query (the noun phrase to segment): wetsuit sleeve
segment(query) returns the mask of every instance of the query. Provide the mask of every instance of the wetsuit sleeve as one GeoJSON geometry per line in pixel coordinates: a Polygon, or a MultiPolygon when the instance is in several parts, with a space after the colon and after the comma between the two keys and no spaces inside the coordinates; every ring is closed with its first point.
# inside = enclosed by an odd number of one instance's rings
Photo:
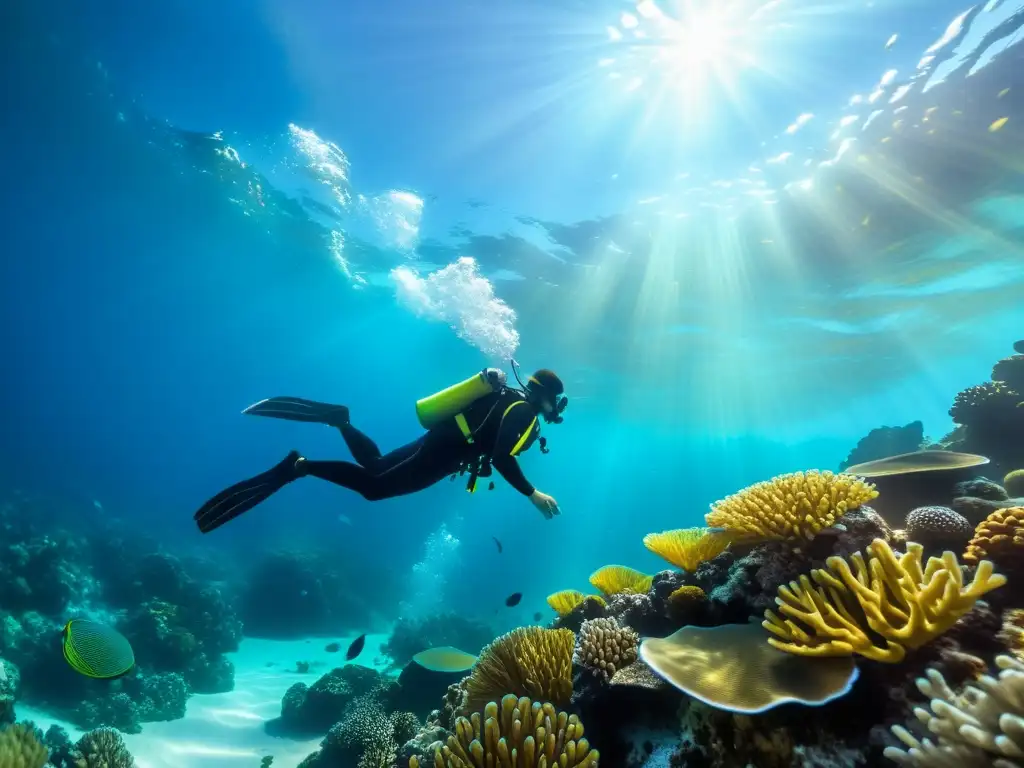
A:
{"type": "Polygon", "coordinates": [[[530,407],[523,403],[514,405],[504,414],[498,433],[492,458],[492,465],[510,485],[521,493],[528,496],[534,492],[535,488],[526,478],[516,458],[518,454],[532,444],[536,429],[536,415],[530,407]]]}

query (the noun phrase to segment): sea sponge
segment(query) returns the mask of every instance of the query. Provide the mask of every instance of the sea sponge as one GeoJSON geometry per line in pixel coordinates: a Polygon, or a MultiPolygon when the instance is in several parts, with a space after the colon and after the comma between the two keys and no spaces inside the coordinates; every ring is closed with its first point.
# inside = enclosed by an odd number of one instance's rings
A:
{"type": "MultiPolygon", "coordinates": [[[[591,750],[588,741],[583,736],[583,726],[577,716],[558,711],[549,703],[531,702],[530,698],[508,695],[502,698],[500,707],[494,702],[487,703],[482,714],[475,712],[469,719],[459,718],[456,723],[455,734],[449,737],[446,744],[436,749],[434,756],[434,768],[479,768],[483,766],[515,766],[519,768],[546,768],[553,765],[562,768],[598,768],[600,756],[598,750],[591,750]]],[[[419,768],[420,761],[414,757],[409,764],[410,768],[419,768]]]]}
{"type": "Polygon", "coordinates": [[[1024,469],[1019,469],[1008,472],[1003,479],[1002,485],[1005,490],[1008,497],[1015,498],[1024,497],[1024,469]]]}
{"type": "Polygon", "coordinates": [[[906,532],[910,540],[929,546],[948,546],[958,551],[969,541],[973,533],[973,527],[965,517],[949,507],[939,506],[924,506],[912,510],[906,517],[906,532]]]}
{"type": "Polygon", "coordinates": [[[707,596],[704,590],[698,586],[684,585],[674,590],[667,599],[670,605],[677,606],[690,604],[704,600],[707,596]]]}
{"type": "Polygon", "coordinates": [[[844,514],[878,496],[874,486],[852,475],[813,470],[782,475],[755,484],[712,505],[712,510],[704,517],[708,526],[722,529],[740,538],[766,541],[771,540],[810,539],[821,530],[831,526],[844,514]]]}
{"type": "Polygon", "coordinates": [[[692,573],[702,563],[719,555],[729,546],[731,539],[727,533],[714,531],[701,527],[697,527],[647,534],[643,540],[644,546],[678,568],[692,573]]]}
{"type": "Polygon", "coordinates": [[[774,647],[787,652],[815,657],[857,654],[876,661],[894,663],[902,661],[908,649],[915,649],[944,633],[986,593],[1006,583],[1006,577],[993,573],[993,564],[985,559],[979,563],[972,583],[964,588],[963,575],[955,555],[947,550],[941,558],[930,557],[922,572],[922,545],[911,542],[907,544],[907,552],[898,557],[883,539],[875,539],[867,548],[869,559],[867,563],[859,552],[850,557],[853,568],[843,558],[829,557],[826,569],[816,569],[779,589],[776,602],[786,619],[767,609],[762,626],[775,636],[767,641],[774,647]]]}
{"type": "Polygon", "coordinates": [[[908,749],[887,746],[883,754],[900,765],[933,768],[937,766],[991,766],[995,768],[1015,768],[1024,754],[1024,664],[1008,655],[999,655],[995,660],[1000,672],[997,679],[987,675],[969,685],[958,696],[937,669],[929,669],[924,677],[916,680],[917,687],[929,701],[928,706],[916,707],[913,714],[937,740],[917,739],[908,729],[898,725],[892,726],[892,732],[908,749]]]}
{"type": "Polygon", "coordinates": [[[1024,508],[1019,506],[997,509],[978,525],[963,557],[965,562],[973,564],[984,558],[990,559],[1003,567],[1011,568],[1019,561],[1024,549],[1024,508]]]}
{"type": "Polygon", "coordinates": [[[623,593],[646,594],[649,590],[653,582],[653,577],[626,566],[614,565],[608,565],[597,570],[591,575],[589,580],[592,585],[600,590],[608,597],[623,593]]]}
{"type": "Polygon", "coordinates": [[[465,710],[478,711],[487,703],[510,693],[519,696],[527,696],[539,701],[549,701],[558,706],[567,706],[572,696],[572,660],[575,642],[575,634],[569,629],[547,629],[539,627],[522,627],[500,636],[483,649],[466,685],[465,710]]]}
{"type": "Polygon", "coordinates": [[[1019,393],[1024,393],[1024,354],[1016,354],[998,361],[993,368],[991,378],[994,382],[1001,382],[1011,389],[1019,393]]]}
{"type": "Polygon", "coordinates": [[[48,751],[39,741],[33,728],[18,724],[14,724],[0,731],[0,768],[41,768],[46,764],[48,757],[48,751]]]}
{"type": "Polygon", "coordinates": [[[84,734],[76,744],[77,755],[74,760],[76,768],[134,768],[135,764],[134,758],[128,750],[121,735],[116,729],[103,727],[84,734]]]}
{"type": "Polygon", "coordinates": [[[595,595],[587,595],[581,592],[574,590],[563,590],[552,594],[547,597],[547,603],[560,617],[564,617],[570,614],[587,600],[594,600],[606,607],[606,602],[601,596],[595,595]]]}
{"type": "Polygon", "coordinates": [[[640,657],[657,675],[688,695],[715,708],[746,714],[760,713],[786,703],[797,702],[807,705],[820,705],[846,694],[859,676],[853,657],[820,659],[797,656],[777,650],[766,643],[766,633],[755,624],[743,624],[726,624],[715,627],[686,626],[666,638],[645,638],[640,647],[640,657]]]}
{"type": "Polygon", "coordinates": [[[573,661],[607,681],[618,670],[636,661],[639,636],[631,627],[621,626],[615,618],[599,618],[583,622],[576,644],[573,661]]]}

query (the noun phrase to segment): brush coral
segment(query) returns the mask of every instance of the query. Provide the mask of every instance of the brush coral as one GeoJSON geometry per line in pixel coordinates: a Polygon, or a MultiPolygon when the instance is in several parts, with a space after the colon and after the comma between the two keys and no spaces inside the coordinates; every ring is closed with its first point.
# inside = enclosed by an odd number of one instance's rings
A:
{"type": "Polygon", "coordinates": [[[707,526],[722,529],[737,538],[760,541],[812,539],[820,530],[831,526],[844,514],[875,498],[878,494],[874,486],[853,475],[813,470],[781,475],[748,487],[735,494],[713,504],[705,519],[707,526]]]}
{"type": "Polygon", "coordinates": [[[567,706],[572,695],[572,660],[575,643],[575,634],[569,629],[548,629],[537,627],[521,627],[501,636],[484,648],[467,682],[465,709],[476,712],[487,703],[508,694],[527,696],[540,701],[549,701],[559,706],[567,706]]]}
{"type": "Polygon", "coordinates": [[[647,534],[642,541],[648,549],[678,568],[692,573],[700,564],[721,554],[730,545],[730,538],[726,533],[711,531],[707,528],[695,527],[647,534]]]}
{"type": "Polygon", "coordinates": [[[820,657],[858,654],[879,662],[897,663],[903,660],[907,649],[915,649],[944,633],[986,593],[1006,583],[1006,577],[993,573],[993,563],[984,560],[979,563],[971,584],[964,586],[962,572],[954,554],[946,551],[941,558],[930,558],[922,571],[922,545],[908,542],[906,553],[898,557],[882,539],[875,539],[868,547],[868,561],[858,552],[847,561],[838,557],[828,558],[827,569],[816,569],[796,582],[780,586],[776,600],[781,616],[767,609],[762,626],[774,635],[768,642],[780,650],[802,655],[820,657]]]}
{"type": "Polygon", "coordinates": [[[587,600],[592,600],[596,601],[603,606],[606,604],[603,598],[597,595],[585,595],[584,593],[574,590],[563,590],[552,594],[547,597],[547,604],[561,617],[566,617],[587,600]]]}
{"type": "Polygon", "coordinates": [[[609,597],[619,594],[626,593],[642,594],[648,592],[653,582],[653,577],[642,573],[629,567],[617,565],[608,565],[597,570],[590,577],[590,583],[609,597]]]}
{"type": "MultiPolygon", "coordinates": [[[[557,710],[549,703],[532,702],[529,698],[509,695],[502,698],[500,706],[494,702],[486,703],[482,718],[478,711],[469,718],[458,718],[455,728],[456,733],[448,738],[447,743],[434,751],[434,768],[480,768],[484,766],[515,766],[519,768],[544,768],[556,766],[560,768],[598,768],[600,756],[598,750],[592,750],[583,735],[583,726],[577,717],[557,710]]],[[[420,761],[414,757],[409,763],[409,768],[420,768],[420,761]]]]}

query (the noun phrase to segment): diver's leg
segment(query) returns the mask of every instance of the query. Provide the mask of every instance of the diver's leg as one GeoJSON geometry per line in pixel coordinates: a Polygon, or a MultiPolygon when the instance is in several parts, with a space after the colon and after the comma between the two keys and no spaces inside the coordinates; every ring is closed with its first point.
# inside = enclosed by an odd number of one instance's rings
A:
{"type": "Polygon", "coordinates": [[[272,468],[260,474],[231,486],[207,501],[194,515],[194,519],[202,533],[207,533],[225,524],[254,507],[301,475],[297,465],[301,457],[297,451],[292,451],[280,462],[272,468]]]}
{"type": "Polygon", "coordinates": [[[457,454],[451,450],[444,450],[444,446],[431,446],[424,437],[381,458],[382,462],[388,462],[401,453],[405,457],[391,464],[388,469],[380,473],[375,473],[350,462],[338,461],[300,461],[300,471],[358,492],[367,500],[374,501],[418,492],[436,483],[458,468],[457,454]]]}
{"type": "Polygon", "coordinates": [[[355,461],[360,465],[368,469],[373,469],[382,456],[380,449],[372,439],[346,421],[338,427],[345,442],[355,461]]]}

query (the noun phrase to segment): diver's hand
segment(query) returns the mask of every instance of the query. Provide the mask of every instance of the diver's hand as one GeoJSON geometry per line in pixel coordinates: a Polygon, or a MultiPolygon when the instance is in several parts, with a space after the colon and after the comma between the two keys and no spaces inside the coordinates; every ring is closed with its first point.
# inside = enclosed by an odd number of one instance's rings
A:
{"type": "Polygon", "coordinates": [[[530,500],[546,519],[551,519],[555,516],[560,515],[560,510],[556,500],[552,497],[536,489],[529,497],[530,500]]]}

